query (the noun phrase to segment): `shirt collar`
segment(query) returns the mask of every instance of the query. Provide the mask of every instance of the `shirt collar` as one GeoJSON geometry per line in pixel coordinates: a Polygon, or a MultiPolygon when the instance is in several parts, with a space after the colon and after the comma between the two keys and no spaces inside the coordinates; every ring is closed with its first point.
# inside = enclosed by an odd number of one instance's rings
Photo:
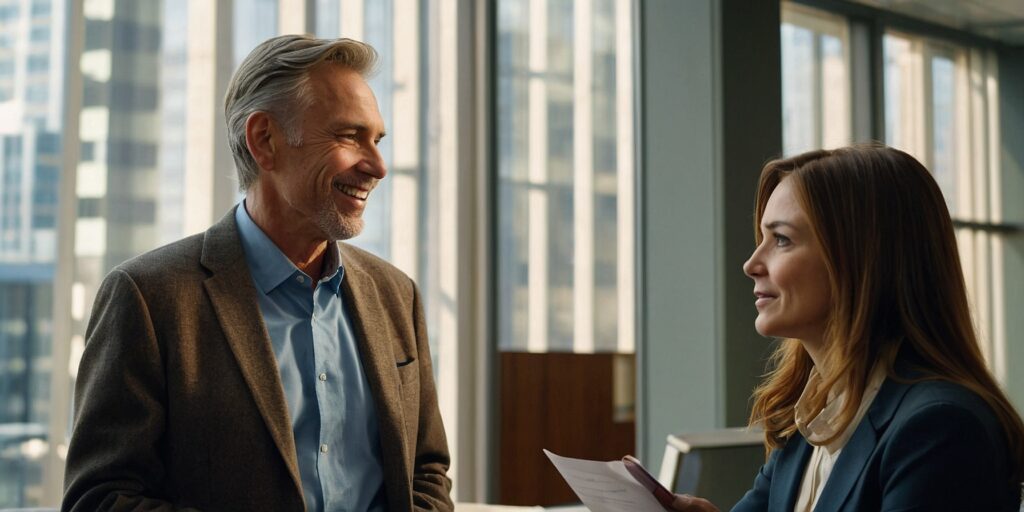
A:
{"type": "MultiPolygon", "coordinates": [[[[816,366],[811,371],[808,381],[795,406],[795,424],[805,439],[812,445],[821,446],[825,440],[836,434],[839,430],[838,417],[847,398],[847,390],[830,389],[824,408],[817,412],[813,411],[808,403],[808,395],[822,385],[822,380],[816,366]]],[[[876,364],[869,375],[857,413],[844,431],[827,446],[830,452],[840,449],[853,433],[885,379],[886,373],[882,364],[876,364]]]]}
{"type": "MultiPolygon", "coordinates": [[[[237,207],[235,215],[240,237],[251,273],[257,285],[264,294],[269,293],[287,279],[301,272],[280,250],[274,243],[251,218],[246,210],[244,198],[237,207]]],[[[327,243],[324,264],[324,281],[338,295],[344,274],[338,243],[327,243]]]]}
{"type": "Polygon", "coordinates": [[[257,285],[265,295],[269,293],[298,270],[295,266],[251,218],[247,212],[244,199],[236,210],[236,219],[241,240],[252,275],[257,285]]]}
{"type": "Polygon", "coordinates": [[[341,256],[339,244],[335,242],[328,242],[326,249],[324,263],[324,269],[322,281],[326,281],[326,283],[336,295],[340,293],[340,286],[344,276],[344,268],[341,261],[341,256]]]}

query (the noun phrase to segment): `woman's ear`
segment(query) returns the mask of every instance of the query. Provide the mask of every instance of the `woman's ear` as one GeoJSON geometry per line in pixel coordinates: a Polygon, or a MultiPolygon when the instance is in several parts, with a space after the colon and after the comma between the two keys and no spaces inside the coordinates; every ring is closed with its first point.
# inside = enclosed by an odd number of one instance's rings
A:
{"type": "Polygon", "coordinates": [[[276,142],[272,132],[272,119],[267,112],[257,111],[250,114],[246,120],[245,129],[246,143],[249,151],[260,168],[266,170],[274,170],[276,142]]]}

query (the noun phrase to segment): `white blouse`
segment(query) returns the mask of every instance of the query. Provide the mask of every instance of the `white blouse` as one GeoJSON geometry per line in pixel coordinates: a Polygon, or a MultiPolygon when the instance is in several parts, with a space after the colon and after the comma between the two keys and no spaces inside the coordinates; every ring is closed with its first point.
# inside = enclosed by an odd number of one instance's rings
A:
{"type": "Polygon", "coordinates": [[[802,435],[814,448],[806,468],[794,510],[796,512],[812,512],[831,473],[834,464],[843,448],[858,426],[885,379],[886,374],[881,365],[876,365],[869,378],[859,407],[853,419],[842,433],[831,443],[824,445],[820,443],[835,433],[838,428],[838,416],[845,402],[846,392],[836,395],[830,391],[826,406],[815,416],[804,399],[821,384],[821,378],[816,368],[812,370],[804,390],[795,407],[795,422],[802,435]]]}

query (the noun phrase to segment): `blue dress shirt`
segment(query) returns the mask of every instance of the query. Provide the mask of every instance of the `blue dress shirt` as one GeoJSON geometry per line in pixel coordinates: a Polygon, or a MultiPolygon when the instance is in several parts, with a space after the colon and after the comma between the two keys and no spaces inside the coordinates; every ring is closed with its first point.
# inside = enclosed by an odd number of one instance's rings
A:
{"type": "Polygon", "coordinates": [[[257,291],[259,306],[272,343],[290,414],[306,506],[309,512],[383,510],[385,503],[381,450],[374,400],[363,370],[341,289],[344,272],[337,245],[329,243],[325,256],[323,277],[314,286],[310,277],[298,269],[250,218],[243,202],[236,210],[236,219],[247,262],[257,291]]]}

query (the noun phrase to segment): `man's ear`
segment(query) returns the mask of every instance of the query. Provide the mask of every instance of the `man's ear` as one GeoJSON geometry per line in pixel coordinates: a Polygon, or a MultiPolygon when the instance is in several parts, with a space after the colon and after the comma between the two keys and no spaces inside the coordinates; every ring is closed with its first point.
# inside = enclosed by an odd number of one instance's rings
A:
{"type": "Polygon", "coordinates": [[[276,146],[279,141],[275,140],[272,126],[273,120],[267,112],[257,111],[250,114],[246,120],[245,127],[246,144],[255,161],[261,169],[272,170],[274,167],[276,146]]]}

